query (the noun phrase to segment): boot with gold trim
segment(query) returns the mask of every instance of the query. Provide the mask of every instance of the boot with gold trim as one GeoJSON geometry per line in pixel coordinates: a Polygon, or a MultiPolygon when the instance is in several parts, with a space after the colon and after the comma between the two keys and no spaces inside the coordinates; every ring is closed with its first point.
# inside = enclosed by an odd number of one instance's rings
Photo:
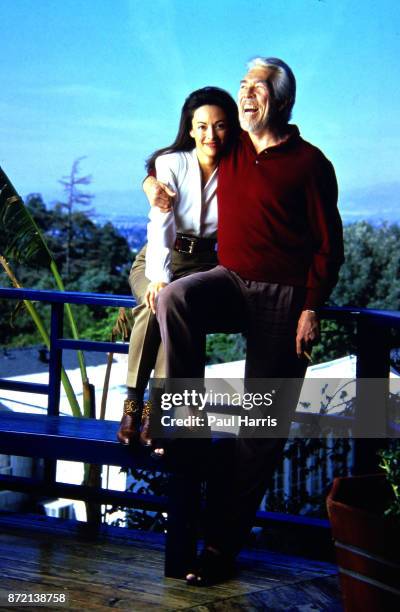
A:
{"type": "Polygon", "coordinates": [[[151,422],[153,407],[151,400],[149,400],[144,402],[143,413],[142,411],[141,428],[139,439],[143,446],[150,447],[152,446],[151,422]]]}
{"type": "Polygon", "coordinates": [[[143,412],[142,425],[140,437],[141,443],[152,450],[151,457],[155,459],[159,459],[164,456],[164,452],[165,440],[163,434],[163,429],[161,423],[162,409],[161,411],[162,397],[164,390],[164,386],[161,387],[153,385],[150,391],[149,400],[145,404],[143,412]]]}
{"type": "Polygon", "coordinates": [[[128,445],[139,436],[143,405],[136,400],[124,399],[123,414],[117,434],[117,439],[123,444],[128,445]]]}

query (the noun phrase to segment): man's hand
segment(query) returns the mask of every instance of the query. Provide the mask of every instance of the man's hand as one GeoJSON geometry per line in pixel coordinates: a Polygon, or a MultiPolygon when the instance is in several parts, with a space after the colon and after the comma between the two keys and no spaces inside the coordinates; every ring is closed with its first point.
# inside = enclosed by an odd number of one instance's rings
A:
{"type": "Polygon", "coordinates": [[[148,286],[144,296],[144,300],[148,308],[155,314],[155,301],[157,294],[168,284],[164,282],[156,282],[151,282],[148,286]]]}
{"type": "Polygon", "coordinates": [[[301,314],[297,325],[296,344],[296,352],[299,357],[306,351],[310,351],[312,345],[319,337],[319,320],[315,312],[310,310],[304,310],[301,314]]]}
{"type": "Polygon", "coordinates": [[[164,212],[169,212],[172,208],[173,203],[176,193],[165,184],[157,180],[156,177],[148,176],[143,183],[143,189],[148,199],[151,206],[155,206],[159,208],[164,212]]]}

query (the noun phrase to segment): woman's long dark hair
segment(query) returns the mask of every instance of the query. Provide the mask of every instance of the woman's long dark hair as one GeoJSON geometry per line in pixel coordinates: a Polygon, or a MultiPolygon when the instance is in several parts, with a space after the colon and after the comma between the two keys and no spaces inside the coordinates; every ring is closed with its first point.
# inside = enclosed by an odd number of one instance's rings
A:
{"type": "Polygon", "coordinates": [[[154,170],[155,160],[159,155],[180,151],[191,151],[194,147],[194,141],[190,134],[192,127],[192,121],[195,110],[200,107],[206,105],[212,105],[217,106],[223,109],[226,115],[228,131],[227,139],[224,148],[227,149],[238,137],[240,130],[237,105],[229,93],[220,88],[208,86],[197,90],[191,93],[186,99],[182,108],[180,122],[178,132],[175,140],[170,146],[162,148],[154,152],[146,161],[146,171],[154,170]]]}

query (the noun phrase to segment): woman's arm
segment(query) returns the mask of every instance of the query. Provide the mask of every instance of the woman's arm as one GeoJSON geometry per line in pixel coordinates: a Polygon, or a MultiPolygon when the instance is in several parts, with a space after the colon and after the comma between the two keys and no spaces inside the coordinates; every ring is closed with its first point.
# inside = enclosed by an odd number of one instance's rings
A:
{"type": "Polygon", "coordinates": [[[149,215],[150,220],[147,226],[147,241],[145,275],[151,282],[161,282],[168,283],[171,279],[171,268],[170,264],[171,260],[170,250],[174,244],[176,233],[174,213],[173,210],[166,213],[161,212],[160,208],[151,208],[149,215]]]}
{"type": "Polygon", "coordinates": [[[161,282],[151,282],[148,286],[145,293],[144,297],[144,301],[148,308],[150,308],[155,315],[155,311],[156,313],[155,306],[155,301],[157,294],[169,283],[161,282]]]}

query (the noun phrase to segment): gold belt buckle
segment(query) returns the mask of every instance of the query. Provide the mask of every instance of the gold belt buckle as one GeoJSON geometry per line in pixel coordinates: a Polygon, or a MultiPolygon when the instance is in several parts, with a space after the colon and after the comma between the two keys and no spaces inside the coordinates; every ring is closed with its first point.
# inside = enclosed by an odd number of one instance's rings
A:
{"type": "Polygon", "coordinates": [[[195,239],[188,237],[184,236],[180,236],[178,240],[179,240],[180,245],[178,249],[179,252],[189,254],[193,254],[194,250],[195,243],[195,239]]]}

